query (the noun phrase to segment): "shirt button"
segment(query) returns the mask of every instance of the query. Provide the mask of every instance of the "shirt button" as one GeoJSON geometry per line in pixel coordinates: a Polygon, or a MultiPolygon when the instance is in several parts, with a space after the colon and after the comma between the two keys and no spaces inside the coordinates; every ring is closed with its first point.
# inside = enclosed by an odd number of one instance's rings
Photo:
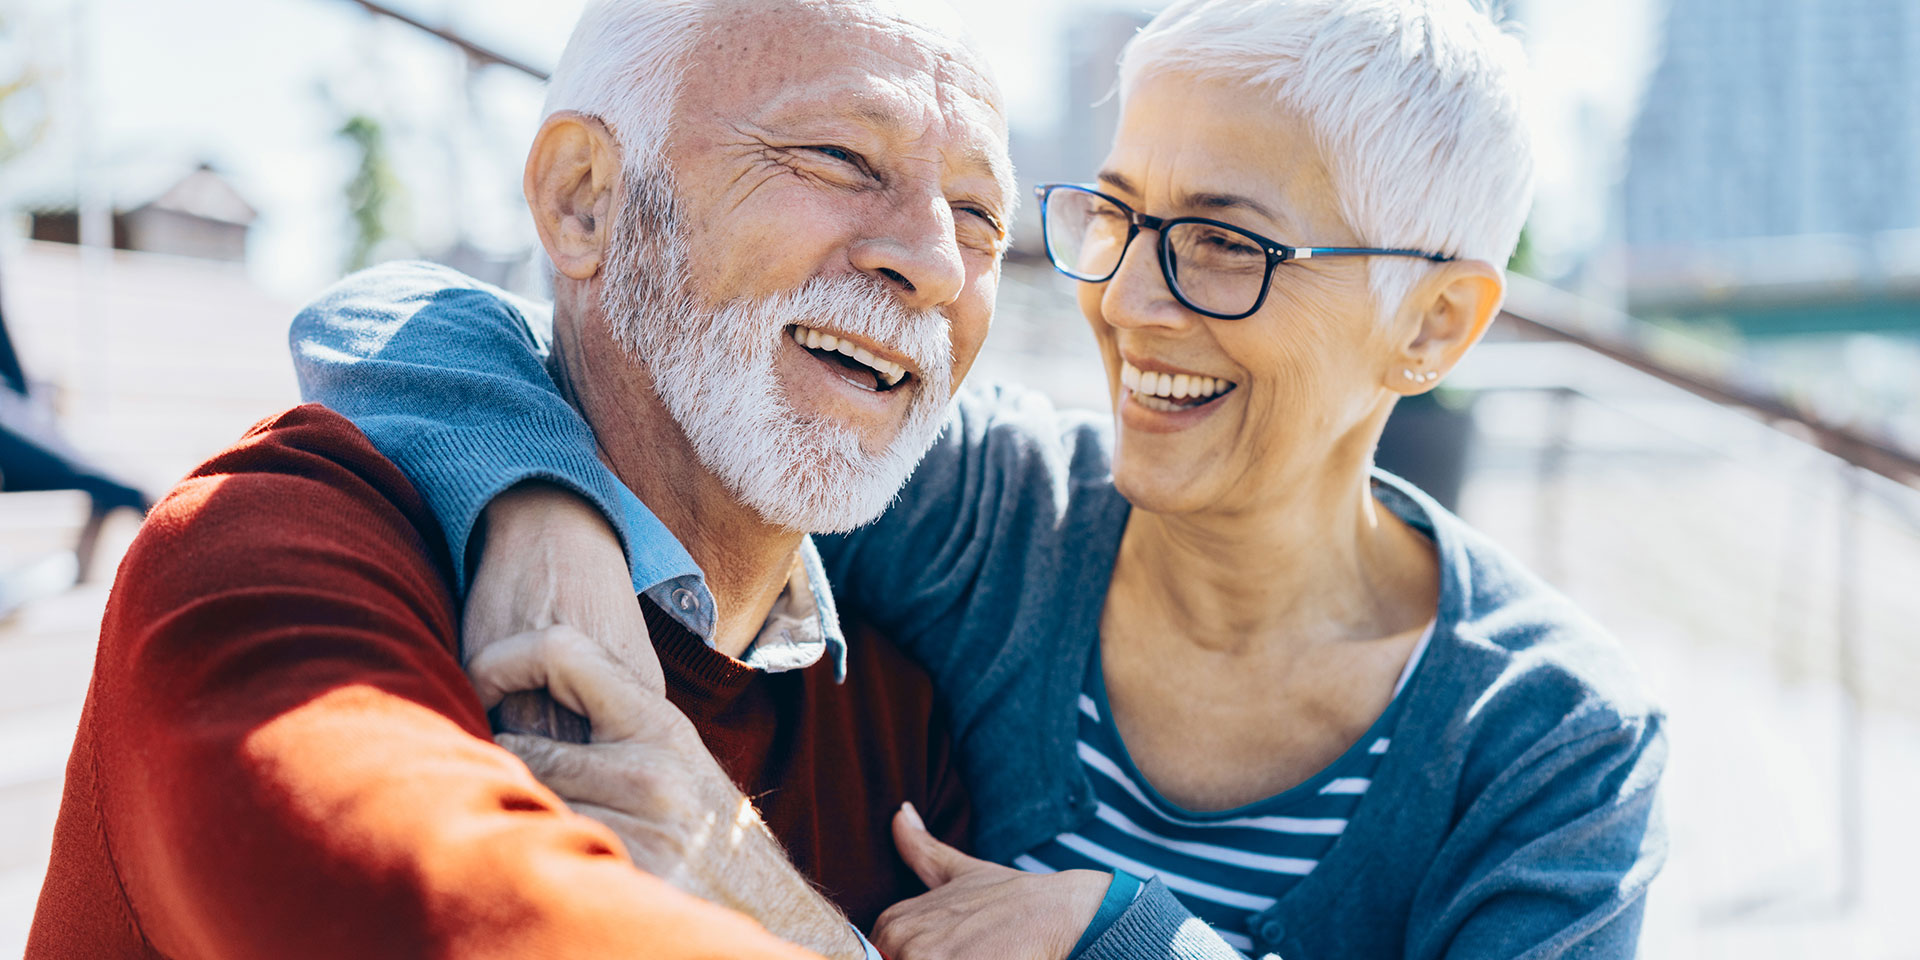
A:
{"type": "Polygon", "coordinates": [[[1266,941],[1268,946],[1277,948],[1284,937],[1286,932],[1284,923],[1277,919],[1270,919],[1263,922],[1260,928],[1260,933],[1266,941]]]}
{"type": "Polygon", "coordinates": [[[692,611],[697,605],[697,601],[691,590],[684,588],[677,588],[672,595],[672,600],[681,611],[692,611]]]}

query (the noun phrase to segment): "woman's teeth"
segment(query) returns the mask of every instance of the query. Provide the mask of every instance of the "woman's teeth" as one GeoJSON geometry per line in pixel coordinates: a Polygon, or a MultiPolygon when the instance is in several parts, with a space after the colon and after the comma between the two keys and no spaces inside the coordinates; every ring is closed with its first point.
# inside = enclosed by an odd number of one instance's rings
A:
{"type": "Polygon", "coordinates": [[[815,329],[795,325],[793,329],[795,342],[807,348],[843,354],[874,370],[883,386],[891,388],[905,378],[906,371],[903,366],[873,355],[869,350],[815,329]]]}
{"type": "Polygon", "coordinates": [[[1235,388],[1235,383],[1216,378],[1184,374],[1171,375],[1164,373],[1142,371],[1123,360],[1121,375],[1123,385],[1133,392],[1135,400],[1150,409],[1167,412],[1190,408],[1235,388]],[[1193,401],[1184,403],[1174,401],[1193,401]]]}

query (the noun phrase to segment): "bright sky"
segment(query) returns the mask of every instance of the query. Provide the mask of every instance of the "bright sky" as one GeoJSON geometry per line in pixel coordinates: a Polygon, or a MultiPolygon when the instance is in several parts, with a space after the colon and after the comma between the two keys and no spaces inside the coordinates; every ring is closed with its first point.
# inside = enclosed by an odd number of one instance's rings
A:
{"type": "MultiPolygon", "coordinates": [[[[539,87],[504,69],[483,71],[467,97],[462,60],[440,43],[396,24],[374,20],[344,0],[8,0],[13,56],[23,50],[53,77],[45,88],[57,127],[35,153],[0,173],[0,202],[50,183],[72,182],[82,121],[91,121],[97,156],[116,170],[181,171],[202,157],[217,162],[261,212],[252,259],[258,280],[282,296],[302,297],[337,274],[349,238],[342,193],[354,156],[332,133],[351,112],[367,111],[387,123],[406,194],[404,231],[429,250],[464,234],[486,247],[514,249],[528,236],[518,198],[519,166],[538,113],[539,87]]],[[[1570,256],[1600,241],[1619,151],[1649,64],[1656,0],[1579,3],[1562,0],[1515,0],[1536,69],[1542,186],[1534,229],[1547,252],[1570,256]]],[[[1061,117],[1065,32],[1084,11],[1137,5],[1113,0],[959,0],[1000,75],[1016,129],[1045,130],[1061,117]]],[[[539,66],[554,62],[583,0],[394,0],[395,5],[539,66]]]]}

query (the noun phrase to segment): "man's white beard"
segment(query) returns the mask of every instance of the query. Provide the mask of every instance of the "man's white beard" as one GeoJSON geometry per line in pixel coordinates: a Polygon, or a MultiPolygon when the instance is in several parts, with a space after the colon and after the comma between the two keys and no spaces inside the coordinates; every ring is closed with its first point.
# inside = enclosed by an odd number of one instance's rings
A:
{"type": "Polygon", "coordinates": [[[671,184],[652,177],[652,182],[629,183],[629,203],[614,234],[600,299],[612,331],[631,357],[649,369],[656,393],[690,441],[697,458],[743,503],[772,525],[805,532],[842,532],[874,520],[887,508],[935,439],[951,396],[951,342],[946,318],[937,311],[910,311],[881,282],[864,275],[816,278],[794,291],[702,309],[688,282],[686,240],[672,211],[671,184]],[[910,359],[920,375],[894,389],[913,391],[908,417],[886,449],[867,453],[857,431],[832,419],[802,416],[786,401],[774,360],[793,324],[831,328],[887,346],[910,359]]]}

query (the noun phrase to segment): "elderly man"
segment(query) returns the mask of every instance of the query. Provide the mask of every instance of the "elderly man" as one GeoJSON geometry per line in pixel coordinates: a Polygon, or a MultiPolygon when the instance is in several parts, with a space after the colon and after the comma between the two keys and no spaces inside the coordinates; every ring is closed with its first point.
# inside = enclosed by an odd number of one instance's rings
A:
{"type": "MultiPolygon", "coordinates": [[[[553,344],[536,388],[500,383],[501,395],[424,397],[432,415],[472,408],[469,424],[577,431],[577,424],[515,420],[514,390],[555,390],[573,403],[619,482],[575,492],[633,517],[651,563],[631,571],[643,603],[606,610],[595,634],[653,638],[656,649],[605,650],[560,627],[461,648],[455,596],[490,574],[444,544],[533,542],[526,527],[486,526],[481,510],[500,490],[418,493],[403,475],[422,451],[372,442],[334,411],[306,406],[271,418],[194,473],[157,509],[125,561],[107,612],[29,957],[796,956],[871,952],[817,885],[862,926],[919,885],[894,856],[887,821],[907,801],[955,838],[965,819],[925,677],[877,638],[843,639],[807,531],[845,530],[879,513],[924,451],[987,328],[1012,197],[999,97],[974,55],[939,15],[870,0],[601,0],[586,11],[561,61],[526,168],[525,195],[554,270],[553,344]],[[591,746],[491,733],[483,711],[511,691],[543,688],[594,722],[591,746]]],[[[311,309],[378,341],[500,310],[530,319],[542,311],[435,268],[400,265],[347,280],[311,309]]],[[[531,484],[504,494],[523,518],[580,508],[575,498],[531,484]]],[[[612,558],[554,557],[556,583],[576,564],[621,563],[612,558]]],[[[429,442],[461,444],[459,428],[429,442]]]]}

